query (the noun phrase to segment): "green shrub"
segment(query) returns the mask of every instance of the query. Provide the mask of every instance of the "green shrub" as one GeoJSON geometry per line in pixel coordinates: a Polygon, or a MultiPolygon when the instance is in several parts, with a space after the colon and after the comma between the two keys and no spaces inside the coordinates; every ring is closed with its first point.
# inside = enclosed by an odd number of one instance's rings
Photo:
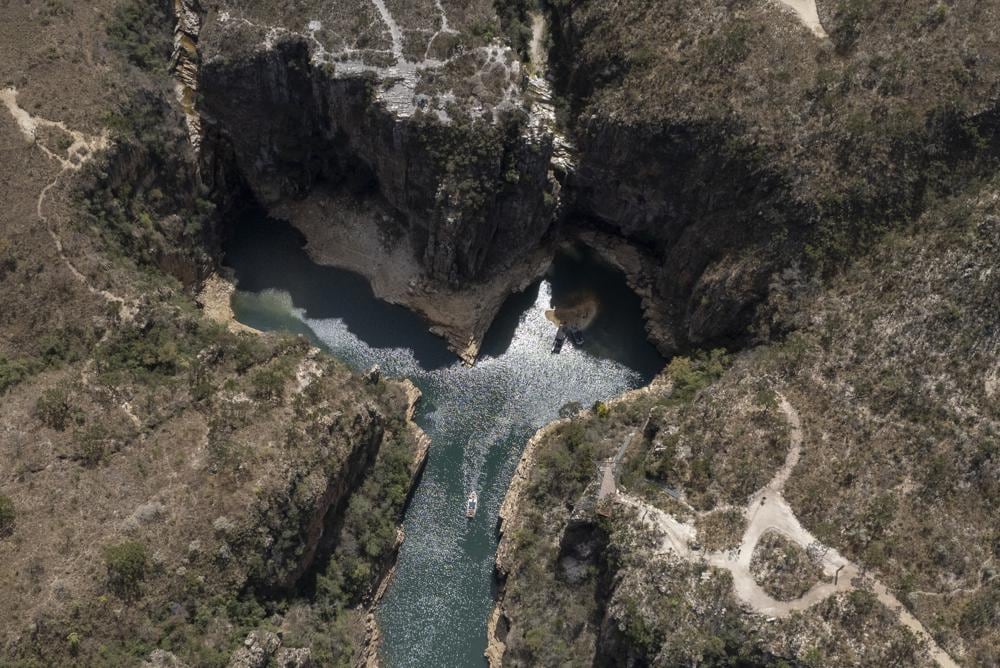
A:
{"type": "Polygon", "coordinates": [[[524,61],[528,60],[532,35],[529,12],[529,3],[525,0],[494,0],[494,7],[500,21],[501,27],[507,38],[510,45],[524,61]]]}
{"type": "Polygon", "coordinates": [[[666,369],[674,385],[673,397],[685,401],[690,399],[701,389],[707,386],[719,378],[731,362],[731,358],[723,349],[715,349],[707,353],[699,352],[692,358],[680,356],[673,358],[666,369]]]}
{"type": "Polygon", "coordinates": [[[77,431],[74,436],[76,447],[76,456],[86,467],[93,467],[102,462],[107,452],[109,435],[104,427],[98,424],[93,424],[85,428],[77,431]]]}
{"type": "Polygon", "coordinates": [[[170,29],[173,23],[167,12],[167,3],[156,0],[131,0],[120,4],[114,10],[107,32],[111,48],[122,54],[133,64],[143,69],[165,71],[172,51],[172,43],[170,29]]]}
{"type": "Polygon", "coordinates": [[[251,381],[253,389],[254,396],[259,399],[266,400],[280,400],[284,393],[285,376],[280,370],[273,368],[265,368],[257,370],[252,376],[251,381]]]}
{"type": "Polygon", "coordinates": [[[2,394],[12,387],[18,384],[38,370],[38,365],[29,360],[17,359],[10,359],[0,356],[0,394],[2,394]]]}
{"type": "Polygon", "coordinates": [[[873,11],[877,5],[873,4],[871,0],[848,0],[839,5],[836,12],[837,25],[831,36],[832,40],[840,52],[846,52],[855,44],[862,34],[864,25],[870,18],[873,11]]]}
{"type": "Polygon", "coordinates": [[[74,412],[70,404],[67,390],[60,387],[45,390],[37,400],[34,411],[35,416],[46,426],[59,431],[65,430],[69,423],[74,412]]]}
{"type": "Polygon", "coordinates": [[[225,351],[226,356],[232,360],[238,373],[243,374],[255,365],[263,361],[266,351],[258,336],[244,333],[239,335],[235,345],[225,351]]]}
{"type": "Polygon", "coordinates": [[[714,67],[727,67],[735,65],[746,59],[750,52],[751,27],[746,21],[736,21],[705,40],[702,46],[707,64],[714,67]]]}
{"type": "Polygon", "coordinates": [[[359,491],[352,495],[344,519],[344,524],[338,544],[324,573],[319,576],[317,583],[317,600],[327,618],[336,618],[344,608],[358,604],[368,592],[386,557],[395,547],[396,527],[408,494],[413,457],[410,442],[394,436],[383,445],[375,464],[359,491]]]}
{"type": "Polygon", "coordinates": [[[13,532],[16,519],[16,514],[13,502],[9,497],[0,494],[0,537],[6,536],[13,532]]]}
{"type": "Polygon", "coordinates": [[[701,515],[696,518],[696,525],[698,533],[698,539],[704,549],[710,551],[717,551],[734,548],[739,545],[746,527],[746,519],[741,511],[734,509],[727,509],[701,515]]]}
{"type": "Polygon", "coordinates": [[[138,596],[140,587],[147,574],[147,557],[145,545],[135,541],[127,541],[119,544],[106,547],[104,552],[109,588],[122,598],[130,599],[138,596]]]}
{"type": "Polygon", "coordinates": [[[9,275],[16,271],[18,265],[18,261],[9,242],[4,239],[0,239],[0,281],[2,281],[9,275]]]}
{"type": "Polygon", "coordinates": [[[38,355],[47,367],[56,367],[64,363],[77,361],[83,358],[92,341],[91,335],[76,327],[68,327],[42,335],[37,342],[38,355]]]}

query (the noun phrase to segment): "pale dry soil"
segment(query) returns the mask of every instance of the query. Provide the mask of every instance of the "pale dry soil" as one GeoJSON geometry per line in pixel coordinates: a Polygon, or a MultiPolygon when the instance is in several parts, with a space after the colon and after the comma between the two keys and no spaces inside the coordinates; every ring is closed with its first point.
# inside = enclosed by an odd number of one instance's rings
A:
{"type": "Polygon", "coordinates": [[[817,37],[825,39],[829,37],[828,36],[820,21],[816,5],[815,0],[779,0],[780,3],[793,10],[801,22],[814,33],[817,37]]]}
{"type": "Polygon", "coordinates": [[[211,320],[224,325],[232,332],[240,332],[261,333],[257,330],[237,320],[231,304],[232,295],[235,290],[235,284],[228,278],[215,272],[204,281],[196,299],[204,315],[211,320]]]}
{"type": "Polygon", "coordinates": [[[691,562],[705,561],[715,567],[729,571],[732,575],[734,591],[737,597],[754,612],[771,617],[786,617],[795,612],[804,610],[832,595],[862,587],[872,590],[881,603],[898,614],[900,622],[925,644],[931,657],[943,668],[953,668],[958,665],[934,640],[919,620],[909,613],[883,583],[864,573],[835,549],[824,546],[801,524],[784,498],[783,491],[801,455],[803,432],[799,415],[786,398],[780,396],[779,406],[790,426],[790,447],[783,465],[767,485],[752,496],[743,511],[747,518],[747,526],[740,544],[735,550],[702,554],[695,546],[697,533],[693,522],[681,522],[668,513],[634,496],[622,493],[615,495],[618,502],[637,511],[641,522],[661,535],[660,552],[675,554],[691,562]],[[779,601],[770,596],[755,580],[750,568],[753,551],[760,539],[766,532],[777,532],[814,554],[821,554],[822,570],[834,581],[817,583],[799,598],[788,601],[779,601]]]}

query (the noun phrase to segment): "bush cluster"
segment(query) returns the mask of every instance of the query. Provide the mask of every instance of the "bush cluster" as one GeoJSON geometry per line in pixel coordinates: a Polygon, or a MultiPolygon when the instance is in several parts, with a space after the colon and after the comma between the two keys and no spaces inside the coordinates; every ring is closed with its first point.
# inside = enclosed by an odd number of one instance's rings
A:
{"type": "Polygon", "coordinates": [[[12,533],[15,525],[16,514],[13,502],[10,498],[4,495],[0,495],[0,538],[12,533]]]}
{"type": "Polygon", "coordinates": [[[70,403],[69,394],[65,388],[59,387],[45,390],[36,401],[34,412],[36,417],[45,425],[55,430],[62,431],[66,429],[70,422],[74,411],[70,403]]]}
{"type": "Polygon", "coordinates": [[[127,541],[119,544],[107,546],[104,551],[104,556],[109,588],[123,599],[133,599],[138,597],[141,585],[147,574],[148,559],[145,546],[141,543],[134,541],[127,541]]]}
{"type": "Polygon", "coordinates": [[[129,62],[142,69],[165,72],[172,52],[172,32],[173,18],[170,13],[168,1],[160,0],[128,0],[117,5],[114,10],[107,30],[110,47],[125,56],[129,62]]]}

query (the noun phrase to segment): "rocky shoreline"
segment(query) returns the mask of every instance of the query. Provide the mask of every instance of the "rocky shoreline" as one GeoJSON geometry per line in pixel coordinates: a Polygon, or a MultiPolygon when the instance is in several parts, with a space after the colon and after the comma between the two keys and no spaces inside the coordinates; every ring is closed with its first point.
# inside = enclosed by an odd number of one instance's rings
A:
{"type": "Polygon", "coordinates": [[[470,283],[457,290],[433,279],[416,259],[410,232],[399,227],[385,210],[369,203],[361,203],[347,195],[319,191],[302,200],[284,202],[271,209],[271,214],[289,222],[305,236],[307,252],[316,263],[352,271],[366,278],[378,299],[410,309],[427,321],[430,331],[446,340],[448,346],[467,366],[475,363],[485,334],[508,296],[524,290],[547,271],[551,264],[553,251],[547,243],[516,259],[489,279],[470,283]]]}
{"type": "MultiPolygon", "coordinates": [[[[369,610],[365,618],[365,634],[364,647],[358,665],[367,668],[376,668],[380,665],[378,653],[381,640],[381,633],[375,613],[375,608],[381,601],[386,591],[394,578],[399,551],[405,539],[404,529],[399,525],[395,545],[387,562],[388,566],[374,586],[374,593],[367,605],[369,610]]],[[[414,458],[410,482],[409,493],[403,511],[404,515],[425,468],[432,440],[413,420],[417,404],[422,396],[420,391],[408,378],[397,382],[404,387],[409,402],[406,413],[406,424],[417,444],[417,452],[414,458]]]]}
{"type": "Polygon", "coordinates": [[[502,659],[505,649],[501,629],[506,623],[502,608],[503,600],[503,582],[508,571],[507,563],[509,556],[512,527],[517,520],[521,496],[527,483],[529,472],[533,465],[536,449],[544,440],[546,436],[560,426],[569,422],[570,418],[562,418],[549,423],[538,430],[529,440],[525,447],[506,494],[499,513],[498,530],[500,537],[495,560],[495,575],[498,583],[496,603],[487,623],[488,644],[485,652],[490,668],[499,668],[502,664],[502,659]]]}
{"type": "MultiPolygon", "coordinates": [[[[497,530],[500,537],[495,560],[495,577],[498,583],[495,605],[487,622],[487,647],[484,653],[490,668],[501,668],[506,647],[504,640],[510,622],[504,612],[504,584],[511,567],[511,536],[516,529],[519,515],[530,472],[534,466],[538,449],[549,435],[561,426],[571,423],[574,417],[556,419],[542,427],[528,440],[501,506],[497,530]]],[[[608,407],[628,402],[653,391],[660,392],[669,390],[669,382],[664,376],[658,376],[647,386],[626,392],[605,402],[608,407]]]]}

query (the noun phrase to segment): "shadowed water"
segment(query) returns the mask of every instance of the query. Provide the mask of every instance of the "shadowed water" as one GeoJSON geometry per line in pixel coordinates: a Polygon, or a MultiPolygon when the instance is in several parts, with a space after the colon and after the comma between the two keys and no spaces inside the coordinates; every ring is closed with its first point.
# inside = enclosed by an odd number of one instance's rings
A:
{"type": "Polygon", "coordinates": [[[411,378],[424,394],[416,419],[433,439],[427,466],[404,521],[405,538],[394,579],[377,612],[383,636],[382,659],[386,666],[481,666],[486,645],[486,621],[493,603],[493,569],[498,511],[525,443],[536,429],[557,417],[560,407],[575,401],[585,406],[646,384],[664,363],[646,340],[638,301],[621,276],[582,252],[558,256],[548,277],[508,300],[486,337],[477,366],[466,369],[410,311],[375,300],[366,281],[356,274],[314,264],[302,249],[300,236],[286,225],[256,217],[243,222],[227,250],[226,263],[236,270],[239,289],[232,302],[238,319],[261,330],[284,329],[306,334],[359,371],[378,363],[387,375],[411,378]],[[559,356],[549,353],[556,328],[545,316],[546,309],[582,298],[594,299],[600,307],[580,349],[568,342],[559,356]],[[479,493],[479,512],[471,522],[463,514],[464,500],[471,489],[479,493]]]}

